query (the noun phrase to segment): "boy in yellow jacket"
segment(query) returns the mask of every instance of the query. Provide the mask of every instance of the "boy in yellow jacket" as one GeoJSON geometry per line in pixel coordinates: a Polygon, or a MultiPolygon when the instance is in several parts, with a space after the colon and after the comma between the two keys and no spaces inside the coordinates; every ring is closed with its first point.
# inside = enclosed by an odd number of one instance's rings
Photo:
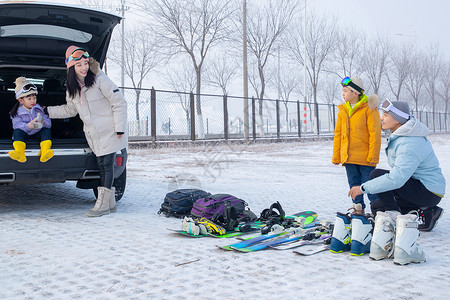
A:
{"type": "MultiPolygon", "coordinates": [[[[381,128],[380,115],[377,108],[379,101],[378,95],[374,94],[369,97],[365,95],[363,83],[359,77],[347,77],[342,80],[344,103],[338,106],[339,110],[335,130],[332,162],[336,165],[342,164],[346,169],[349,187],[358,186],[370,179],[369,175],[375,168],[379,160],[381,141],[381,128]]],[[[363,214],[365,207],[363,195],[360,195],[353,200],[353,214],[363,214]]],[[[376,195],[367,194],[371,203],[377,199],[376,195]]]]}

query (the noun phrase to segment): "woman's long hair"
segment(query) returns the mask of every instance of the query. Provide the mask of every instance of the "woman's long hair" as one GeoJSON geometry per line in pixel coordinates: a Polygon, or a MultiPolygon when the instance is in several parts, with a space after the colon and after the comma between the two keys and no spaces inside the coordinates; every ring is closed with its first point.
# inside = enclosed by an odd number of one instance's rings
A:
{"type": "MultiPolygon", "coordinates": [[[[70,97],[74,98],[75,96],[76,95],[80,93],[81,89],[78,83],[76,75],[74,68],[76,67],[72,66],[67,70],[67,74],[66,87],[70,97]]],[[[85,78],[85,86],[88,88],[92,86],[95,82],[95,74],[89,69],[85,78]]]]}

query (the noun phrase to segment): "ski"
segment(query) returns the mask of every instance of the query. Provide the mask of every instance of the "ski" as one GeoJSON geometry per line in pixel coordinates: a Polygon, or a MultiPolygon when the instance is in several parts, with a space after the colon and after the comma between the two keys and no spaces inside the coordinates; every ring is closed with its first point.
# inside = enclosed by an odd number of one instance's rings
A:
{"type": "Polygon", "coordinates": [[[243,248],[250,246],[259,242],[277,237],[281,235],[287,234],[291,231],[281,231],[283,232],[271,233],[262,235],[249,239],[232,244],[224,246],[220,246],[218,247],[227,250],[243,248]]]}
{"type": "Polygon", "coordinates": [[[326,233],[326,234],[321,235],[315,239],[311,240],[295,240],[290,242],[286,242],[281,244],[275,245],[269,245],[270,248],[276,250],[289,250],[304,246],[305,245],[323,244],[325,240],[331,238],[331,234],[330,233],[326,233]]]}
{"type": "Polygon", "coordinates": [[[329,235],[329,231],[321,226],[319,226],[314,228],[304,229],[295,230],[293,233],[286,237],[282,236],[255,244],[248,247],[243,248],[235,249],[241,252],[252,252],[262,250],[268,248],[269,246],[273,247],[279,245],[287,244],[295,242],[304,240],[309,241],[316,239],[323,235],[329,235]]]}
{"type": "Polygon", "coordinates": [[[297,250],[293,250],[294,253],[304,256],[308,256],[316,254],[324,251],[329,250],[329,245],[308,245],[306,246],[301,248],[297,250]]]}
{"type": "Polygon", "coordinates": [[[284,240],[287,235],[287,238],[291,238],[294,236],[298,237],[314,231],[320,228],[316,227],[305,229],[298,227],[295,228],[289,228],[284,230],[280,233],[262,235],[259,237],[252,239],[243,241],[239,243],[233,245],[229,245],[229,247],[235,250],[242,252],[251,252],[261,250],[266,248],[268,244],[272,243],[277,244],[280,240],[284,240]]]}
{"type": "MultiPolygon", "coordinates": [[[[323,224],[323,221],[318,221],[317,218],[314,222],[307,225],[301,227],[301,228],[306,229],[315,227],[319,226],[323,224]]],[[[236,239],[241,240],[248,240],[249,238],[249,237],[237,236],[236,239]]],[[[261,234],[259,234],[251,237],[250,238],[253,238],[261,236],[261,234]]]]}

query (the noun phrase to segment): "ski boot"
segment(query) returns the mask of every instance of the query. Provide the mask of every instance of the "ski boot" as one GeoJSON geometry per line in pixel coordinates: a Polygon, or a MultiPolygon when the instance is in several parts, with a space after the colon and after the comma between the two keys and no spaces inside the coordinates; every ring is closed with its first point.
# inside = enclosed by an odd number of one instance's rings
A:
{"type": "Polygon", "coordinates": [[[418,216],[416,212],[411,212],[405,215],[400,215],[397,217],[396,224],[397,227],[395,240],[394,259],[394,264],[404,265],[410,263],[418,263],[426,261],[425,254],[421,248],[416,242],[419,235],[418,224],[418,216]]]}
{"type": "Polygon", "coordinates": [[[351,248],[351,238],[350,234],[351,228],[351,217],[347,214],[345,214],[338,212],[335,221],[330,247],[330,251],[334,253],[341,253],[345,251],[349,251],[351,248]]]}
{"type": "Polygon", "coordinates": [[[396,217],[401,214],[397,211],[388,211],[386,212],[378,211],[375,220],[375,224],[374,231],[370,247],[370,251],[369,258],[376,260],[380,260],[386,258],[392,257],[394,251],[394,247],[396,224],[396,217]]]}
{"type": "Polygon", "coordinates": [[[184,218],[182,222],[182,230],[192,235],[199,235],[200,233],[200,228],[191,217],[184,217],[184,218]]]}
{"type": "Polygon", "coordinates": [[[361,215],[357,214],[353,214],[352,218],[351,227],[351,244],[350,255],[356,256],[360,256],[370,251],[370,246],[372,238],[373,228],[373,224],[374,222],[372,217],[370,216],[361,215]]]}
{"type": "Polygon", "coordinates": [[[444,210],[440,207],[438,206],[434,206],[436,207],[431,207],[423,210],[421,209],[418,210],[419,214],[419,220],[420,218],[422,222],[418,227],[419,231],[431,231],[436,225],[438,221],[442,215],[444,210]]]}

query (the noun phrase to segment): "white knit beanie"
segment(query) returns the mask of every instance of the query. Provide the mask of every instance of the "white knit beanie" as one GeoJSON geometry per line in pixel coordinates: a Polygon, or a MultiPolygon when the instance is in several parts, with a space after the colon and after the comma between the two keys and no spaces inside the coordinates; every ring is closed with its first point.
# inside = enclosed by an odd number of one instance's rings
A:
{"type": "MultiPolygon", "coordinates": [[[[351,77],[351,82],[359,87],[363,90],[364,90],[364,86],[363,82],[360,77],[354,76],[356,77],[351,77]]],[[[355,89],[350,85],[347,85],[347,87],[353,91],[358,93],[359,94],[361,93],[355,89]]]]}

